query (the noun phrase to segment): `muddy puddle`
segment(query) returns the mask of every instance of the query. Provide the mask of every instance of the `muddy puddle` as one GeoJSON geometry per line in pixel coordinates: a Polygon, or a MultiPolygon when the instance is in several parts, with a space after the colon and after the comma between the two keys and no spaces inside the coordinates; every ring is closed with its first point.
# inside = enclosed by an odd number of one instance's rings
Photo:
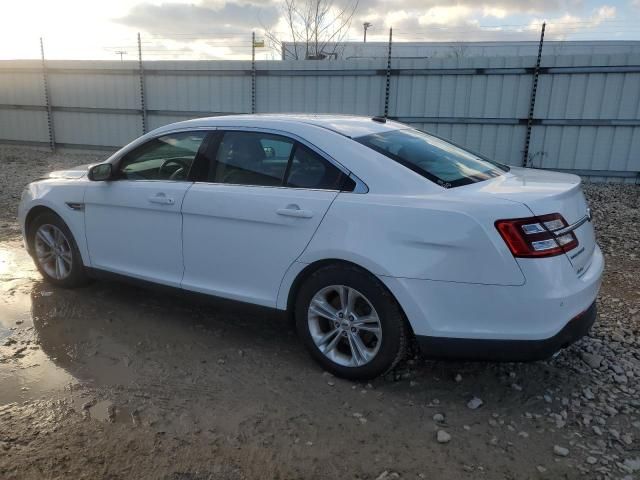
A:
{"type": "Polygon", "coordinates": [[[88,315],[81,305],[91,298],[91,289],[85,289],[90,294],[85,300],[72,292],[53,288],[42,281],[29,256],[19,242],[0,243],[0,406],[23,403],[34,400],[44,400],[54,403],[61,400],[84,416],[103,421],[115,422],[117,413],[119,420],[130,420],[128,411],[123,408],[116,408],[111,400],[100,398],[102,388],[108,387],[112,381],[127,382],[130,378],[124,368],[118,368],[117,364],[122,362],[126,368],[131,362],[125,348],[114,348],[107,351],[108,362],[116,365],[100,364],[98,345],[105,337],[87,321],[88,315]]]}
{"type": "Polygon", "coordinates": [[[0,405],[48,396],[53,392],[58,392],[70,389],[78,381],[70,373],[56,364],[54,360],[39,347],[40,339],[35,324],[48,320],[39,319],[34,322],[34,316],[37,316],[39,302],[54,293],[38,282],[37,273],[29,257],[18,242],[0,245],[0,385],[0,405]]]}
{"type": "Polygon", "coordinates": [[[259,351],[263,345],[275,361],[292,346],[295,355],[304,358],[290,327],[284,320],[251,310],[245,315],[227,307],[213,307],[184,298],[168,296],[120,283],[95,282],[84,288],[73,290],[59,289],[44,283],[18,240],[0,244],[0,406],[34,400],[62,401],[84,416],[110,422],[142,423],[162,429],[199,430],[219,418],[211,412],[210,403],[222,399],[233,402],[228,392],[239,391],[263,382],[267,391],[274,391],[259,373],[256,377],[255,366],[272,364],[259,351]]]}
{"type": "MultiPolygon", "coordinates": [[[[600,415],[578,398],[587,384],[593,389],[603,381],[583,365],[575,348],[552,361],[521,364],[426,362],[415,357],[388,376],[367,382],[350,382],[327,375],[308,357],[288,320],[282,316],[237,305],[210,304],[188,297],[160,294],[121,283],[97,282],[76,290],[56,289],[43,282],[19,241],[0,242],[0,426],[7,426],[5,438],[0,427],[0,448],[11,447],[13,465],[18,465],[14,478],[25,478],[21,471],[39,455],[39,465],[50,465],[52,458],[74,445],[79,470],[99,479],[106,468],[128,463],[130,469],[112,478],[179,478],[150,474],[132,474],[140,460],[139,451],[129,451],[130,446],[149,442],[148,468],[156,468],[160,457],[153,452],[164,441],[172,441],[167,458],[179,448],[186,467],[176,467],[171,460],[162,470],[211,468],[210,459],[239,463],[250,472],[245,478],[353,478],[348,472],[362,472],[361,478],[377,478],[385,471],[405,471],[401,478],[538,478],[519,473],[534,472],[539,464],[548,467],[551,478],[572,478],[584,452],[603,447],[577,415],[600,415]],[[93,445],[92,455],[113,452],[94,468],[87,465],[85,445],[93,445]],[[550,449],[552,444],[567,445],[572,455],[560,464],[550,449]],[[438,429],[446,429],[453,438],[447,447],[435,441],[438,429]],[[482,398],[483,406],[472,410],[467,404],[472,397],[482,398]],[[573,438],[589,438],[584,448],[573,438]]],[[[631,409],[606,421],[616,432],[626,432],[638,417],[631,409]]],[[[60,478],[69,478],[66,459],[59,459],[60,478]]],[[[627,454],[618,448],[619,459],[627,454]]]]}

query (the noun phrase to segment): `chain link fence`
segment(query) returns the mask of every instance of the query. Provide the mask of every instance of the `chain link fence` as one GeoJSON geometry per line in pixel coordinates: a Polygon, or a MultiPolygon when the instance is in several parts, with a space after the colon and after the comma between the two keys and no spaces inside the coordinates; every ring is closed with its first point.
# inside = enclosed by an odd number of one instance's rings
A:
{"type": "MultiPolygon", "coordinates": [[[[403,42],[394,42],[393,31],[389,30],[385,57],[324,60],[265,60],[265,54],[257,55],[263,44],[254,34],[249,41],[250,60],[157,60],[152,49],[145,51],[145,40],[138,34],[135,60],[130,60],[131,48],[117,50],[121,60],[47,60],[45,43],[41,41],[41,60],[0,60],[0,142],[44,146],[50,148],[115,149],[161,125],[190,118],[241,113],[331,113],[385,116],[435,133],[507,164],[571,171],[598,180],[637,182],[640,160],[640,53],[543,54],[545,26],[541,26],[537,55],[473,55],[459,54],[440,57],[403,57],[395,54],[403,42]]],[[[474,44],[459,44],[461,53],[474,44]]]]}

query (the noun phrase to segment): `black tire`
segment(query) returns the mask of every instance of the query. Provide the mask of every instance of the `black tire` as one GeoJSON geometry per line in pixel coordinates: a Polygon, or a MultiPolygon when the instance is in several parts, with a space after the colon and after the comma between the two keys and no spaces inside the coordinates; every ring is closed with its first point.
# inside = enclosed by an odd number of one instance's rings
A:
{"type": "Polygon", "coordinates": [[[410,329],[401,309],[391,294],[379,280],[369,273],[355,266],[335,264],[320,268],[306,279],[298,291],[294,307],[295,320],[298,333],[312,357],[326,370],[337,376],[352,380],[366,380],[382,375],[392,369],[405,357],[410,338],[410,329]],[[374,357],[362,366],[347,366],[334,362],[323,353],[316,344],[311,334],[308,315],[310,303],[316,294],[326,288],[335,285],[350,287],[365,297],[376,311],[381,327],[382,334],[379,347],[374,357]]]}
{"type": "Polygon", "coordinates": [[[36,266],[45,281],[53,285],[64,288],[75,288],[87,284],[89,280],[85,270],[77,244],[70,230],[66,224],[58,215],[50,211],[39,214],[28,226],[28,239],[30,250],[36,266]],[[59,279],[54,277],[48,273],[38,260],[36,249],[36,234],[39,228],[44,225],[51,225],[58,228],[64,235],[70,247],[71,259],[71,265],[70,272],[63,278],[59,279]]]}

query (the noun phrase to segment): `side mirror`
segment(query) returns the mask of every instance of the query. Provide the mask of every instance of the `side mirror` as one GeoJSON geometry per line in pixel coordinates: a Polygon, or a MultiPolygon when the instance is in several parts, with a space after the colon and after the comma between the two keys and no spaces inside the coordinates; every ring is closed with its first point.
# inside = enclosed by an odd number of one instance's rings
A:
{"type": "Polygon", "coordinates": [[[94,181],[106,181],[112,179],[112,170],[113,166],[109,163],[104,163],[93,166],[89,169],[88,176],[89,180],[94,181]]]}

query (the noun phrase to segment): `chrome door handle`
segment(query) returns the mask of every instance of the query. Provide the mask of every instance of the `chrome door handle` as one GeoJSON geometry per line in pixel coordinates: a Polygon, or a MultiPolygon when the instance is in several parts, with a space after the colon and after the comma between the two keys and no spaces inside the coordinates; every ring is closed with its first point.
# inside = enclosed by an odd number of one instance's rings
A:
{"type": "Polygon", "coordinates": [[[165,194],[158,194],[156,195],[148,198],[149,202],[157,204],[166,205],[172,205],[176,202],[175,201],[174,199],[170,197],[166,197],[165,194]]]}
{"type": "Polygon", "coordinates": [[[309,218],[313,217],[313,211],[300,209],[298,205],[290,204],[286,208],[282,208],[275,210],[278,215],[294,217],[299,218],[309,218]]]}

